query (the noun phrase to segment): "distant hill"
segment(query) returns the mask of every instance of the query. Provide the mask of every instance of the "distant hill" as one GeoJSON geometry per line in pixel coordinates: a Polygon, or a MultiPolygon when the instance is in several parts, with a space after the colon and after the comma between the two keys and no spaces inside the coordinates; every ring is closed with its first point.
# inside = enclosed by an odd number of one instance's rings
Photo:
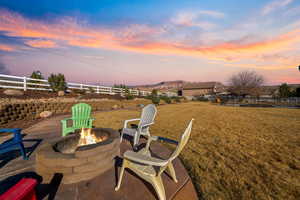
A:
{"type": "Polygon", "coordinates": [[[131,86],[131,88],[137,88],[147,90],[151,90],[155,89],[160,90],[177,90],[177,89],[182,87],[183,85],[184,84],[188,82],[181,80],[177,80],[175,81],[166,81],[160,82],[156,84],[140,85],[135,86],[131,86]]]}

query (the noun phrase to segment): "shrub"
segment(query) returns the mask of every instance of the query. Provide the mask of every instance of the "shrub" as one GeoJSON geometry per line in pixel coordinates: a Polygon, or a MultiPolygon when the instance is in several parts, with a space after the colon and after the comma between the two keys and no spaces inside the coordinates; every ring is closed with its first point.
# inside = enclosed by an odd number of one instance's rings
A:
{"type": "Polygon", "coordinates": [[[151,93],[152,96],[158,96],[158,91],[155,89],[153,89],[151,93]]]}
{"type": "MultiPolygon", "coordinates": [[[[44,77],[43,77],[41,72],[38,70],[37,71],[33,71],[30,77],[30,78],[37,79],[44,79],[44,77]]],[[[40,84],[44,82],[31,80],[30,79],[29,83],[35,83],[40,84]]],[[[42,87],[44,86],[34,85],[33,86],[33,87],[38,88],[42,87]]]]}
{"type": "Polygon", "coordinates": [[[130,94],[126,94],[125,97],[127,100],[133,100],[134,98],[134,96],[130,94]]]}
{"type": "Polygon", "coordinates": [[[43,77],[41,72],[38,70],[37,71],[33,71],[30,77],[30,78],[37,79],[44,79],[44,77],[43,77]]]}
{"type": "Polygon", "coordinates": [[[172,97],[173,101],[177,103],[180,103],[181,102],[181,98],[177,96],[173,96],[175,97],[172,97]]]}
{"type": "Polygon", "coordinates": [[[160,98],[166,102],[164,103],[171,104],[172,101],[170,100],[172,99],[166,96],[161,96],[160,98]]]}
{"type": "Polygon", "coordinates": [[[72,92],[76,94],[84,95],[86,92],[86,90],[80,89],[72,89],[72,92]]]}
{"type": "Polygon", "coordinates": [[[65,91],[67,90],[67,86],[64,75],[59,73],[59,74],[55,75],[57,74],[51,74],[48,78],[48,82],[50,86],[51,90],[56,92],[59,91],[65,91]]]}
{"type": "Polygon", "coordinates": [[[158,105],[160,102],[160,98],[156,96],[152,96],[152,98],[151,99],[153,104],[158,105]]]}
{"type": "Polygon", "coordinates": [[[209,99],[202,96],[197,96],[196,95],[195,100],[200,101],[207,102],[208,100],[209,99]]]}
{"type": "Polygon", "coordinates": [[[91,93],[94,93],[95,92],[94,88],[90,87],[88,87],[88,91],[91,93]]]}

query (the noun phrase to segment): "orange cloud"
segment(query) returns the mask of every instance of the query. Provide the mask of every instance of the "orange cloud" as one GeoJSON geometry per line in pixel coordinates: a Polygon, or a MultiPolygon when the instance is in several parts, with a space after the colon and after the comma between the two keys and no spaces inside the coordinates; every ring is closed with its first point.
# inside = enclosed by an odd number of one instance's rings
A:
{"type": "Polygon", "coordinates": [[[176,43],[167,41],[159,37],[161,33],[165,35],[168,33],[143,25],[132,25],[125,29],[111,30],[100,28],[90,27],[85,24],[81,24],[71,18],[66,17],[59,20],[54,23],[47,23],[36,20],[32,20],[25,18],[18,14],[10,12],[6,10],[0,10],[0,31],[4,31],[7,35],[19,37],[31,38],[31,40],[26,42],[29,46],[42,48],[53,47],[59,43],[82,47],[111,49],[165,55],[165,54],[180,55],[200,57],[212,60],[222,60],[226,62],[232,62],[243,59],[259,59],[257,55],[268,54],[275,54],[297,48],[294,46],[300,43],[300,29],[296,29],[272,38],[250,43],[246,43],[240,40],[224,42],[212,45],[191,46],[180,42],[176,43]],[[32,40],[32,38],[39,39],[40,40],[32,40]]]}
{"type": "Polygon", "coordinates": [[[189,47],[182,44],[160,43],[149,43],[139,47],[134,47],[129,49],[140,49],[146,52],[161,52],[178,54],[189,55],[216,56],[216,57],[220,56],[223,58],[227,57],[231,57],[231,58],[235,55],[243,55],[243,54],[247,55],[252,54],[252,55],[262,53],[277,51],[288,50],[290,46],[294,45],[300,41],[300,29],[297,29],[282,35],[276,37],[276,38],[268,40],[246,44],[242,44],[235,42],[227,42],[215,45],[198,47],[189,47]]]}
{"type": "Polygon", "coordinates": [[[31,40],[26,42],[24,42],[28,45],[32,47],[41,48],[51,48],[56,47],[56,43],[50,40],[31,40]]]}
{"type": "Polygon", "coordinates": [[[3,44],[0,44],[0,51],[14,51],[15,49],[15,47],[3,44]]]}

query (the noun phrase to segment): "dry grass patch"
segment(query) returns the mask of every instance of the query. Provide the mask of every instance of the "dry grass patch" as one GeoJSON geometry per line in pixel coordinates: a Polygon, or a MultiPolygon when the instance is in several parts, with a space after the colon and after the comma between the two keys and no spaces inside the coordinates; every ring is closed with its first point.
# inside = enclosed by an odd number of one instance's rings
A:
{"type": "MultiPolygon", "coordinates": [[[[158,107],[158,113],[155,124],[151,129],[151,134],[177,139],[184,129],[191,118],[195,118],[191,139],[181,155],[181,158],[194,182],[200,197],[207,199],[299,199],[300,195],[300,110],[292,109],[224,107],[197,102],[162,106],[158,107]]],[[[122,128],[124,120],[139,117],[140,111],[129,111],[123,110],[101,113],[97,113],[95,125],[102,127],[111,127],[117,129],[122,128]]]]}

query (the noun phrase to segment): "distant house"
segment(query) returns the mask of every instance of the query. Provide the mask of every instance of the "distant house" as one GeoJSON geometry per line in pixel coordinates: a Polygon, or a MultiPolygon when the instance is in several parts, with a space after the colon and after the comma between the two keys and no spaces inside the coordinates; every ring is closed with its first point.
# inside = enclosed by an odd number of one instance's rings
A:
{"type": "Polygon", "coordinates": [[[179,96],[189,97],[200,96],[211,95],[221,93],[225,91],[225,87],[222,83],[218,82],[196,82],[192,83],[188,83],[184,84],[182,88],[178,91],[179,96]]]}

